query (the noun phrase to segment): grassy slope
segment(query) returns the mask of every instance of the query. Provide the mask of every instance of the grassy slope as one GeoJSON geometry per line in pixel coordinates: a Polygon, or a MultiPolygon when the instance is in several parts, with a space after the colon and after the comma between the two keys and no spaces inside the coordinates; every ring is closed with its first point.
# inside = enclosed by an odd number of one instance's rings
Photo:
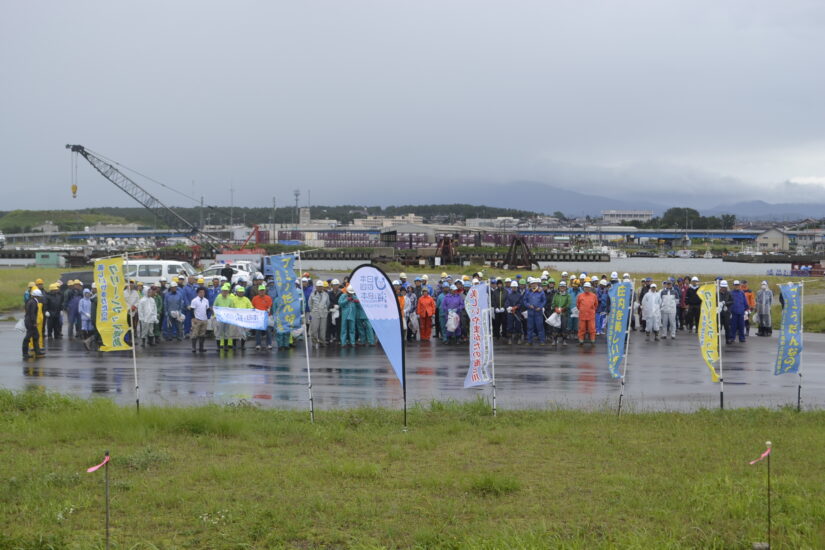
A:
{"type": "Polygon", "coordinates": [[[0,269],[0,311],[23,310],[23,296],[28,282],[32,282],[41,277],[45,282],[47,290],[49,284],[57,281],[61,273],[73,270],[71,268],[10,268],[6,269],[0,269]]]}
{"type": "Polygon", "coordinates": [[[83,226],[92,225],[99,222],[104,223],[127,223],[124,217],[69,210],[45,210],[41,211],[19,210],[14,210],[0,217],[0,230],[4,231],[17,230],[28,228],[42,224],[47,221],[52,221],[63,229],[76,230],[82,230],[83,226]]]}
{"type": "Polygon", "coordinates": [[[748,461],[761,453],[765,439],[774,440],[774,541],[777,547],[825,547],[825,489],[821,482],[821,453],[825,447],[824,412],[749,410],[624,415],[619,421],[613,414],[566,411],[505,411],[495,420],[484,403],[433,406],[411,411],[409,434],[401,433],[399,412],[370,409],[320,413],[316,425],[309,424],[306,413],[238,407],[143,410],[138,418],[132,409],[116,407],[107,401],[77,401],[49,395],[0,393],[0,547],[101,547],[103,473],[87,474],[82,469],[99,461],[104,449],[112,450],[112,517],[115,548],[426,547],[471,548],[625,547],[646,548],[747,548],[752,540],[764,540],[764,499],[765,465],[749,466],[748,461]]]}

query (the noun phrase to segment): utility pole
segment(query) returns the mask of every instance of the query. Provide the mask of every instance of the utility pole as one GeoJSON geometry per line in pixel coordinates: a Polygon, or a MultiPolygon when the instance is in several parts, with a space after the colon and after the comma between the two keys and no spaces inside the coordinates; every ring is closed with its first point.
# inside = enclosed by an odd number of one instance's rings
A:
{"type": "Polygon", "coordinates": [[[293,214],[293,225],[297,230],[297,222],[299,218],[298,212],[299,208],[299,204],[300,190],[297,189],[293,191],[295,200],[295,206],[293,214]]]}

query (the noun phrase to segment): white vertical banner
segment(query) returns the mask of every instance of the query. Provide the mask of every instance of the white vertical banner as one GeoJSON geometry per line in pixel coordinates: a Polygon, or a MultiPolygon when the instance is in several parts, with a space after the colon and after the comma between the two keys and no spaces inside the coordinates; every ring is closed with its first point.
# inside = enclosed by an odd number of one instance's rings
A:
{"type": "Polygon", "coordinates": [[[465,308],[470,320],[469,330],[470,334],[469,342],[470,366],[464,382],[464,388],[468,388],[487,384],[492,381],[489,370],[492,363],[492,346],[490,340],[491,335],[489,320],[489,294],[487,284],[482,283],[471,286],[465,299],[465,308]]]}

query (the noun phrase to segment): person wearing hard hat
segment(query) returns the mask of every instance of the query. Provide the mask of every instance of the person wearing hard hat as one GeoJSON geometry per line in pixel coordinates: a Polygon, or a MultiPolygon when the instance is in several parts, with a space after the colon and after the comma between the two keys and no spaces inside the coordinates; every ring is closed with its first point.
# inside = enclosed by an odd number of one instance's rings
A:
{"type": "Polygon", "coordinates": [[[340,307],[338,303],[342,294],[340,281],[336,278],[330,281],[330,287],[328,291],[329,297],[329,307],[327,317],[327,343],[334,343],[339,341],[340,333],[340,307]]]}
{"type": "Polygon", "coordinates": [[[45,314],[47,318],[46,325],[46,337],[51,338],[58,339],[62,338],[62,323],[63,295],[60,290],[60,283],[51,283],[45,296],[44,304],[45,314]]]}
{"type": "Polygon", "coordinates": [[[583,284],[583,292],[578,295],[576,303],[579,319],[578,338],[579,346],[583,345],[585,336],[587,336],[588,340],[591,344],[595,343],[596,330],[595,329],[596,312],[598,305],[598,300],[596,296],[592,291],[592,286],[591,282],[587,281],[583,284]]]}
{"type": "Polygon", "coordinates": [[[441,282],[441,290],[436,299],[436,306],[438,318],[437,336],[444,344],[448,343],[446,332],[446,328],[447,316],[446,312],[442,307],[443,301],[450,293],[450,283],[445,280],[441,282]]]}
{"type": "Polygon", "coordinates": [[[661,317],[662,321],[661,332],[662,338],[666,339],[669,334],[671,339],[675,339],[677,328],[677,315],[679,299],[679,294],[673,285],[673,281],[666,279],[663,283],[664,288],[659,292],[661,299],[661,317]]]}
{"type": "MultiPolygon", "coordinates": [[[[157,320],[153,326],[153,331],[150,345],[155,345],[160,344],[162,336],[163,324],[165,321],[165,314],[163,307],[164,300],[160,288],[160,284],[155,285],[151,285],[150,290],[152,290],[152,299],[154,300],[157,320]]],[[[95,297],[92,303],[96,303],[95,297]]]]}
{"type": "Polygon", "coordinates": [[[354,347],[356,343],[356,339],[355,329],[357,308],[355,290],[350,284],[341,295],[338,304],[340,309],[341,331],[340,339],[342,347],[354,347]]]}
{"type": "Polygon", "coordinates": [[[418,323],[416,310],[417,304],[417,297],[414,285],[408,285],[406,288],[406,293],[402,315],[404,315],[406,330],[406,335],[407,341],[415,341],[417,336],[418,323]]]}
{"type": "Polygon", "coordinates": [[[429,283],[429,278],[427,274],[423,274],[421,275],[422,283],[422,287],[426,287],[431,297],[434,297],[434,291],[433,287],[429,283]]]}
{"type": "MultiPolygon", "coordinates": [[[[216,320],[214,332],[218,351],[228,350],[233,348],[233,341],[231,337],[231,325],[216,320]]],[[[212,308],[232,308],[234,305],[234,299],[231,293],[231,284],[227,282],[222,284],[220,293],[216,298],[212,308]]]]}
{"type": "Polygon", "coordinates": [[[159,318],[158,316],[157,305],[155,298],[155,287],[152,285],[138,303],[138,316],[139,320],[138,331],[139,340],[142,346],[146,348],[147,344],[154,347],[155,327],[159,318]]]}
{"type": "Polygon", "coordinates": [[[421,292],[421,296],[418,300],[417,308],[417,312],[419,320],[420,332],[420,341],[430,342],[432,335],[432,324],[436,311],[435,301],[430,295],[428,286],[422,286],[421,292]]]}
{"type": "Polygon", "coordinates": [[[184,335],[184,309],[186,305],[184,301],[184,296],[180,291],[178,283],[172,280],[169,290],[164,296],[164,303],[163,308],[166,319],[166,325],[167,333],[163,335],[168,342],[174,339],[181,342],[184,335]]]}
{"type": "Polygon", "coordinates": [[[577,305],[578,296],[582,293],[581,285],[581,281],[573,275],[568,282],[568,293],[570,296],[571,303],[568,321],[567,332],[570,337],[577,337],[579,330],[579,311],[577,305]]]}
{"type": "Polygon", "coordinates": [[[22,355],[24,360],[29,359],[31,347],[34,357],[41,357],[46,356],[41,337],[41,328],[43,316],[43,299],[42,292],[34,285],[31,290],[29,298],[25,305],[24,322],[24,326],[26,330],[22,345],[22,355]]]}
{"type": "Polygon", "coordinates": [[[567,334],[566,330],[569,324],[569,316],[572,303],[570,294],[568,292],[566,280],[562,279],[559,284],[559,288],[554,294],[551,303],[552,312],[558,314],[560,318],[560,325],[557,327],[552,327],[552,337],[554,346],[558,346],[560,340],[563,346],[567,346],[567,334]]]}
{"type": "MultiPolygon", "coordinates": [[[[233,305],[232,307],[236,309],[254,309],[251,301],[246,296],[246,288],[240,285],[236,285],[234,288],[233,305]]],[[[231,327],[231,337],[236,340],[235,345],[237,349],[244,351],[247,338],[247,331],[244,327],[234,326],[231,327]]]]}
{"type": "Polygon", "coordinates": [[[317,279],[314,284],[314,289],[309,298],[310,317],[309,334],[312,343],[317,347],[321,347],[326,346],[327,318],[330,308],[329,295],[324,288],[324,281],[317,279]]]}
{"type": "Polygon", "coordinates": [[[755,310],[758,316],[758,322],[759,326],[757,336],[768,337],[772,336],[772,326],[771,311],[774,296],[768,285],[767,281],[762,281],[760,287],[756,294],[756,306],[755,310]]]}
{"type": "Polygon", "coordinates": [[[698,293],[699,285],[699,280],[697,276],[692,276],[685,295],[685,302],[687,307],[685,324],[689,332],[696,333],[698,329],[702,300],[698,293]]]}
{"type": "Polygon", "coordinates": [[[646,331],[646,321],[642,311],[642,302],[647,292],[649,292],[652,279],[648,278],[643,278],[641,281],[641,287],[638,293],[638,306],[637,311],[639,319],[639,329],[642,333],[646,331]]]}
{"type": "Polygon", "coordinates": [[[491,291],[491,300],[490,307],[493,313],[492,322],[493,337],[498,340],[502,337],[507,337],[507,316],[505,303],[507,295],[507,290],[504,286],[504,281],[500,278],[496,280],[495,285],[491,291]]]}
{"type": "Polygon", "coordinates": [[[82,285],[79,280],[73,280],[69,282],[70,287],[64,294],[64,307],[66,311],[68,328],[68,338],[81,338],[81,319],[78,311],[79,303],[82,298],[82,285]]]}
{"type": "Polygon", "coordinates": [[[407,277],[406,273],[402,272],[399,275],[400,286],[405,289],[409,284],[407,281],[407,277]]]}
{"type": "Polygon", "coordinates": [[[734,289],[730,293],[730,310],[728,339],[731,344],[738,336],[740,343],[746,342],[745,323],[744,319],[747,314],[748,308],[747,297],[741,288],[741,284],[739,280],[734,280],[734,289]]]}
{"type": "Polygon", "coordinates": [[[540,281],[531,278],[529,288],[523,297],[522,306],[527,312],[527,345],[532,346],[535,340],[537,344],[543,345],[545,342],[544,317],[544,310],[546,303],[546,296],[544,292],[540,287],[540,281]]]}
{"type": "Polygon", "coordinates": [[[523,297],[519,289],[519,282],[513,279],[510,283],[510,288],[505,298],[505,310],[507,314],[507,326],[508,344],[513,344],[515,339],[515,343],[519,343],[523,341],[524,335],[523,326],[525,325],[525,321],[522,315],[522,301],[523,297]]]}
{"type": "Polygon", "coordinates": [[[272,350],[272,331],[269,325],[269,321],[273,311],[273,301],[271,297],[267,292],[267,287],[263,282],[262,278],[258,288],[258,293],[251,300],[254,309],[267,312],[267,325],[265,329],[256,329],[253,331],[255,336],[255,350],[260,351],[265,343],[267,350],[272,350]]]}
{"type": "Polygon", "coordinates": [[[656,283],[651,283],[641,302],[642,312],[642,316],[645,322],[645,326],[646,340],[650,340],[650,335],[653,333],[655,341],[659,341],[659,332],[661,327],[662,299],[657,287],[656,283]]]}
{"type": "Polygon", "coordinates": [[[448,345],[455,343],[461,338],[462,334],[461,319],[460,315],[464,308],[464,298],[459,288],[458,283],[450,286],[451,294],[447,295],[442,302],[442,310],[447,314],[447,319],[445,337],[448,345]]]}

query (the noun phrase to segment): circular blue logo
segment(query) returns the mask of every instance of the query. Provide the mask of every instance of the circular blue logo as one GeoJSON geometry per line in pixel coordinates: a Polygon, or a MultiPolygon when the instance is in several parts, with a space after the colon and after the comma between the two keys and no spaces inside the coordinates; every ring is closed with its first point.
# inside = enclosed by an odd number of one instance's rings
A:
{"type": "Polygon", "coordinates": [[[376,277],[375,281],[375,285],[378,290],[384,290],[387,286],[386,279],[383,277],[376,277]]]}

